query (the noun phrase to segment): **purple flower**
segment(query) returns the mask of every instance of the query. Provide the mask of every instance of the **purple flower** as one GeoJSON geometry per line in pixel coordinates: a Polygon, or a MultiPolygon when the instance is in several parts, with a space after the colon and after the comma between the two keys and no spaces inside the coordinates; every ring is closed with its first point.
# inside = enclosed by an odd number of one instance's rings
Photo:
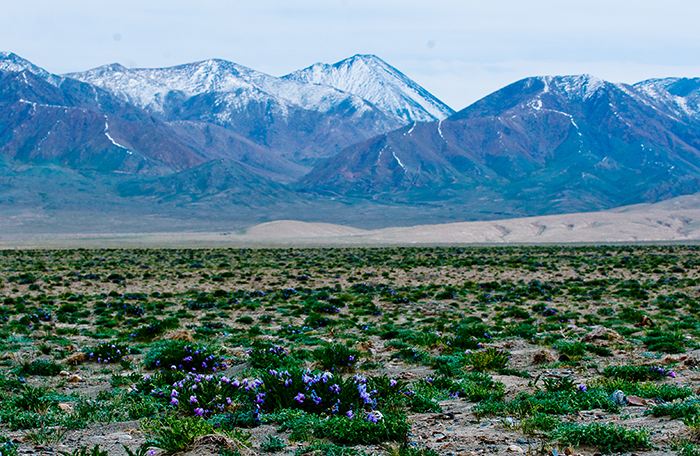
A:
{"type": "Polygon", "coordinates": [[[305,399],[305,395],[303,393],[299,392],[294,398],[294,400],[301,404],[303,403],[305,399]]]}
{"type": "Polygon", "coordinates": [[[338,384],[334,384],[329,387],[329,391],[333,393],[334,394],[339,394],[341,390],[340,386],[338,384]]]}
{"type": "Polygon", "coordinates": [[[366,417],[366,420],[373,423],[377,423],[383,419],[383,414],[382,416],[381,412],[375,410],[368,413],[366,417]]]}
{"type": "Polygon", "coordinates": [[[204,409],[199,407],[194,409],[194,413],[196,416],[200,416],[200,417],[204,415],[204,409]]]}
{"type": "Polygon", "coordinates": [[[354,416],[354,412],[350,408],[345,414],[347,418],[352,419],[354,416]]]}
{"type": "Polygon", "coordinates": [[[396,386],[398,382],[394,379],[391,379],[390,382],[389,381],[391,387],[395,387],[396,386]]]}
{"type": "Polygon", "coordinates": [[[176,406],[180,403],[179,402],[177,398],[173,397],[172,396],[170,403],[171,405],[176,406]]]}
{"type": "Polygon", "coordinates": [[[577,389],[581,392],[586,392],[587,390],[587,386],[584,384],[579,384],[577,387],[577,389]]]}
{"type": "Polygon", "coordinates": [[[672,371],[668,371],[667,375],[672,378],[676,378],[677,375],[675,371],[671,370],[672,371]]]}
{"type": "Polygon", "coordinates": [[[196,396],[192,395],[191,397],[190,395],[189,402],[191,404],[197,404],[198,402],[198,400],[196,396]]]}

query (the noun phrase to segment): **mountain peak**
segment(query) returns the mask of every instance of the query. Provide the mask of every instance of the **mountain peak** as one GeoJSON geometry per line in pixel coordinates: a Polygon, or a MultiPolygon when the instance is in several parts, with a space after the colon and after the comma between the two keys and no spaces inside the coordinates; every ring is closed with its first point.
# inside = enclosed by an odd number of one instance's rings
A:
{"type": "Polygon", "coordinates": [[[555,91],[565,95],[571,98],[579,98],[586,99],[591,97],[600,89],[610,84],[610,83],[590,74],[580,74],[576,75],[550,76],[540,76],[535,78],[544,84],[543,92],[555,91]]]}
{"type": "Polygon", "coordinates": [[[39,67],[28,60],[12,52],[2,51],[4,52],[0,52],[0,71],[17,72],[27,71],[44,79],[54,85],[58,85],[60,78],[39,67]]]}
{"type": "Polygon", "coordinates": [[[18,72],[28,70],[32,72],[37,72],[35,70],[40,70],[40,68],[33,64],[31,62],[12,52],[2,51],[4,52],[0,52],[0,70],[18,72]]]}
{"type": "Polygon", "coordinates": [[[355,54],[352,56],[335,63],[334,65],[338,65],[344,62],[350,62],[355,63],[359,62],[368,63],[380,63],[386,65],[388,65],[386,61],[374,54],[355,54]]]}
{"type": "Polygon", "coordinates": [[[406,123],[421,121],[441,120],[454,113],[452,109],[397,69],[374,54],[357,54],[332,64],[318,63],[283,77],[286,79],[329,86],[361,97],[383,110],[391,113],[406,123]]]}

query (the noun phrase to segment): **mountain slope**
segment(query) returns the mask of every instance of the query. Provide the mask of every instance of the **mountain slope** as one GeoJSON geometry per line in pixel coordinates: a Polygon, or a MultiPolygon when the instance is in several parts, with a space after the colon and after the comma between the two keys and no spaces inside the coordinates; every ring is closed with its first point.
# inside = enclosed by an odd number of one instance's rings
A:
{"type": "Polygon", "coordinates": [[[663,199],[700,190],[700,129],[693,119],[682,120],[657,103],[653,103],[632,86],[611,83],[585,75],[577,76],[527,78],[497,91],[444,121],[406,127],[350,147],[337,156],[317,165],[300,183],[307,191],[320,191],[404,202],[454,200],[473,202],[476,213],[521,215],[581,211],[663,199]]]}
{"type": "Polygon", "coordinates": [[[115,99],[108,92],[96,91],[94,87],[69,79],[63,79],[55,86],[42,76],[24,70],[20,72],[0,72],[0,153],[9,159],[30,163],[54,163],[77,168],[136,173],[157,173],[187,167],[202,161],[202,157],[188,145],[173,139],[174,135],[166,125],[155,121],[145,114],[115,99]]]}
{"type": "Polygon", "coordinates": [[[376,56],[359,54],[332,64],[318,63],[306,68],[286,75],[283,79],[330,86],[361,97],[369,101],[384,111],[390,113],[407,122],[415,122],[441,120],[453,114],[453,110],[397,69],[376,56]]]}
{"type": "Polygon", "coordinates": [[[304,169],[285,159],[271,149],[254,143],[247,138],[211,124],[196,121],[168,122],[141,109],[101,88],[71,78],[54,75],[14,54],[6,53],[0,56],[0,153],[8,159],[23,163],[47,164],[52,163],[79,169],[121,173],[160,174],[180,171],[216,159],[247,161],[252,170],[265,176],[287,181],[303,174],[304,169]]]}

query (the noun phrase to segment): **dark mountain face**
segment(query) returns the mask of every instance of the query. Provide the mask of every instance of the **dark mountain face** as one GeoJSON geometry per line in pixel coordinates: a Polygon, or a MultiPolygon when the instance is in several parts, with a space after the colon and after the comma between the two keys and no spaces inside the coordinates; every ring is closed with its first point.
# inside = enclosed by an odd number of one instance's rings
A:
{"type": "Polygon", "coordinates": [[[564,212],[604,208],[644,201],[653,201],[700,190],[700,129],[691,117],[680,119],[633,87],[610,83],[585,76],[532,78],[517,82],[483,99],[446,120],[407,127],[350,147],[337,156],[318,165],[301,181],[303,188],[406,202],[417,198],[438,201],[442,198],[475,201],[477,211],[494,213],[506,210],[519,214],[564,212]]]}
{"type": "Polygon", "coordinates": [[[5,59],[0,58],[0,154],[9,162],[64,166],[81,171],[146,175],[163,175],[181,171],[217,159],[246,161],[250,172],[282,181],[288,181],[303,174],[306,169],[283,158],[273,150],[255,143],[247,138],[213,124],[195,121],[169,122],[161,116],[152,114],[117,97],[104,89],[73,79],[53,75],[13,54],[5,54],[5,59]]]}
{"type": "Polygon", "coordinates": [[[24,70],[20,72],[0,72],[0,152],[9,159],[25,163],[52,163],[76,168],[110,172],[147,173],[162,173],[185,168],[204,161],[204,157],[195,149],[177,138],[168,126],[145,113],[120,101],[109,94],[89,85],[68,79],[62,79],[55,85],[39,75],[24,70]]]}

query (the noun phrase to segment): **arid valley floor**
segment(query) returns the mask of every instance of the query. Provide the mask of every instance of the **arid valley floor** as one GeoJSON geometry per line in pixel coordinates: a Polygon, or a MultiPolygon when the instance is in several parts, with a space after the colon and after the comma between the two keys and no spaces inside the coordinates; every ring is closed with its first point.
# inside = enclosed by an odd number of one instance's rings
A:
{"type": "Polygon", "coordinates": [[[0,434],[3,454],[173,454],[460,455],[481,454],[565,454],[626,453],[698,455],[700,335],[700,250],[692,246],[551,247],[260,249],[25,250],[0,252],[0,327],[3,358],[0,364],[0,434]]]}

